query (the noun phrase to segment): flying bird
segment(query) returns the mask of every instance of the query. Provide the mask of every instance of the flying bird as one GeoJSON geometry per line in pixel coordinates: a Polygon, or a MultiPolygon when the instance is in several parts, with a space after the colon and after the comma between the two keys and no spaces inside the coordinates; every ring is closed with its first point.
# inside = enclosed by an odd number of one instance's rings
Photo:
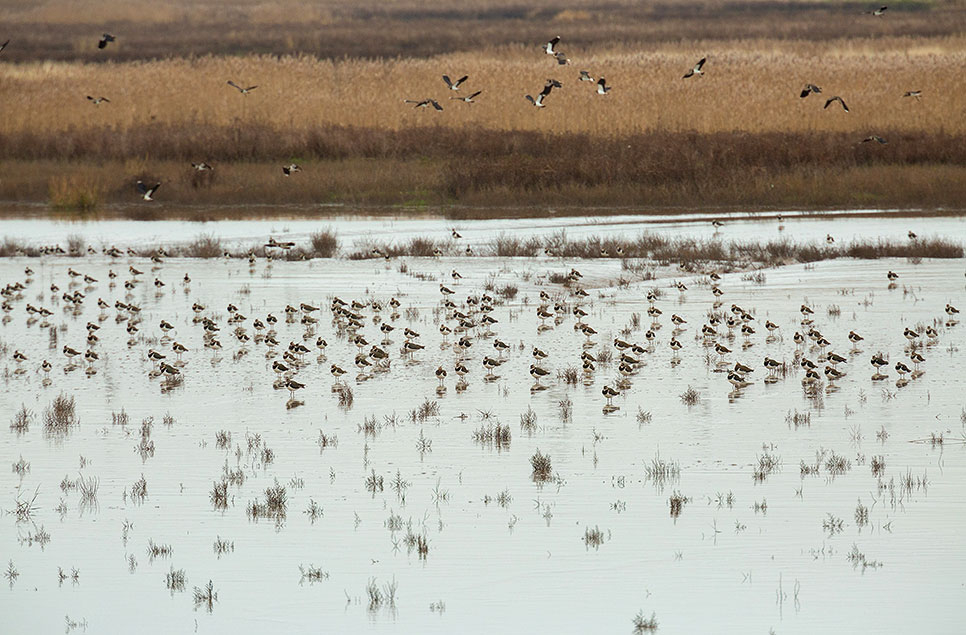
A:
{"type": "Polygon", "coordinates": [[[581,70],[579,77],[579,81],[594,82],[594,78],[590,76],[589,71],[581,70]]]}
{"type": "Polygon", "coordinates": [[[0,52],[1,52],[6,48],[10,41],[9,39],[1,44],[0,45],[0,52]]]}
{"type": "Polygon", "coordinates": [[[538,108],[541,108],[545,107],[544,100],[550,93],[554,86],[554,85],[550,79],[543,89],[538,95],[535,100],[530,94],[526,95],[526,99],[533,105],[538,108]]]}
{"type": "Polygon", "coordinates": [[[604,95],[608,93],[612,89],[606,86],[605,78],[601,77],[597,83],[597,94],[604,95]]]}
{"type": "Polygon", "coordinates": [[[688,73],[683,76],[684,79],[689,78],[695,75],[702,75],[703,73],[702,69],[704,64],[706,63],[706,58],[702,58],[688,73]]]}
{"type": "Polygon", "coordinates": [[[908,91],[903,94],[903,97],[912,97],[919,101],[921,100],[922,92],[921,90],[914,90],[912,91],[908,91]]]}
{"type": "Polygon", "coordinates": [[[109,99],[105,97],[98,97],[96,98],[92,96],[88,95],[87,98],[90,101],[95,105],[99,105],[103,102],[110,103],[109,99]]]}
{"type": "Polygon", "coordinates": [[[258,87],[257,85],[246,87],[242,87],[238,85],[231,80],[227,80],[227,84],[237,89],[241,94],[246,95],[250,93],[250,92],[258,87]]]}
{"type": "Polygon", "coordinates": [[[289,176],[293,173],[301,171],[301,167],[294,163],[282,167],[283,175],[285,176],[289,176]]]}
{"type": "Polygon", "coordinates": [[[850,111],[848,107],[844,101],[840,96],[833,96],[827,100],[823,108],[823,109],[827,109],[832,103],[836,101],[840,103],[844,111],[848,113],[850,111]]]}
{"type": "Polygon", "coordinates": [[[450,97],[451,100],[458,100],[462,101],[466,103],[475,103],[474,99],[481,94],[482,91],[477,91],[469,96],[463,97],[450,97]]]}
{"type": "Polygon", "coordinates": [[[98,49],[104,49],[109,42],[114,42],[116,38],[112,34],[104,33],[102,37],[98,43],[98,49]]]}
{"type": "Polygon", "coordinates": [[[800,98],[807,98],[811,93],[820,94],[822,91],[820,87],[811,83],[807,83],[800,94],[800,98]]]}
{"type": "Polygon", "coordinates": [[[154,194],[162,184],[159,182],[154,185],[150,187],[146,186],[141,180],[138,180],[136,184],[137,189],[142,195],[143,200],[147,201],[151,201],[155,200],[152,198],[154,194]]]}
{"type": "Polygon", "coordinates": [[[200,172],[204,171],[213,170],[213,167],[205,162],[197,163],[192,162],[191,164],[193,169],[200,172]]]}
{"type": "Polygon", "coordinates": [[[876,135],[872,135],[863,139],[861,143],[874,142],[881,144],[887,144],[888,142],[883,137],[876,135]]]}
{"type": "Polygon", "coordinates": [[[415,100],[410,100],[406,99],[404,103],[411,103],[415,104],[413,108],[425,108],[431,105],[435,110],[439,111],[443,110],[442,106],[434,99],[415,100]]]}
{"type": "Polygon", "coordinates": [[[866,12],[868,14],[875,16],[882,16],[888,8],[887,6],[881,6],[880,8],[875,10],[866,12]]]}
{"type": "Polygon", "coordinates": [[[545,52],[549,55],[556,56],[558,52],[555,50],[555,46],[560,42],[560,36],[556,36],[546,43],[545,48],[545,52]]]}
{"type": "Polygon", "coordinates": [[[456,91],[460,89],[461,84],[465,82],[469,77],[465,75],[454,82],[451,81],[448,75],[443,75],[442,78],[450,90],[456,91]]]}
{"type": "Polygon", "coordinates": [[[558,65],[570,65],[570,59],[566,57],[566,55],[562,52],[558,52],[554,55],[558,65]]]}

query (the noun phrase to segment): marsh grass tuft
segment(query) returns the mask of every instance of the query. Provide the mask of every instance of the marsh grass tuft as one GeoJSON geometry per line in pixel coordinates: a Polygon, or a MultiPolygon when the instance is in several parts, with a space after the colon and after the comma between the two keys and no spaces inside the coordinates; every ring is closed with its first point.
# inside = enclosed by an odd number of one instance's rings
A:
{"type": "Polygon", "coordinates": [[[650,617],[645,617],[643,611],[639,611],[632,621],[634,635],[642,635],[645,633],[652,633],[657,631],[658,627],[658,623],[654,612],[653,611],[650,617]]]}
{"type": "Polygon", "coordinates": [[[26,406],[22,404],[21,409],[15,413],[10,425],[10,429],[18,435],[28,433],[30,424],[34,417],[33,412],[26,408],[26,406]]]}
{"type": "Polygon", "coordinates": [[[44,432],[49,436],[64,436],[74,427],[80,424],[76,414],[76,406],[74,396],[67,397],[62,393],[52,401],[50,405],[45,409],[43,414],[44,432]]]}
{"type": "Polygon", "coordinates": [[[312,257],[321,258],[331,258],[337,255],[339,248],[339,241],[336,232],[330,228],[327,228],[314,233],[310,236],[311,248],[311,253],[312,257]]]}
{"type": "Polygon", "coordinates": [[[186,582],[185,569],[174,570],[173,565],[172,565],[169,572],[165,574],[165,581],[166,587],[171,593],[184,591],[186,582]]]}
{"type": "Polygon", "coordinates": [[[700,400],[701,396],[699,391],[689,385],[686,391],[679,395],[681,402],[689,407],[696,405],[700,400]]]}
{"type": "Polygon", "coordinates": [[[535,453],[531,456],[530,460],[532,468],[532,478],[536,481],[542,481],[549,480],[552,476],[552,466],[550,454],[542,454],[538,448],[535,453]]]}

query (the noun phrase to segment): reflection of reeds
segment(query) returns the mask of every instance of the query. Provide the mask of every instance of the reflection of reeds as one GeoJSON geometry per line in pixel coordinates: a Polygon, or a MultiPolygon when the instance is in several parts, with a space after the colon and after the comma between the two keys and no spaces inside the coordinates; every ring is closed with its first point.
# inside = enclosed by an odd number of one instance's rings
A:
{"type": "Polygon", "coordinates": [[[186,578],[184,569],[174,570],[172,566],[169,572],[165,576],[165,581],[167,589],[174,593],[183,591],[186,583],[186,578]]]}

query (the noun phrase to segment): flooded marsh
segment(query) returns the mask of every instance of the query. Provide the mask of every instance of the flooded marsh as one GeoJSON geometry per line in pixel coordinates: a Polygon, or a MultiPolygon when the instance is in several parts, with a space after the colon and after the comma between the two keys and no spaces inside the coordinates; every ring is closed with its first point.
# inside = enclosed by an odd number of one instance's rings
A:
{"type": "MultiPolygon", "coordinates": [[[[537,256],[461,255],[467,242],[479,251],[494,238],[491,226],[441,221],[334,223],[344,257],[293,261],[246,256],[242,251],[271,237],[305,246],[319,224],[277,221],[213,227],[233,257],[193,258],[99,253],[102,245],[149,247],[206,232],[158,223],[123,234],[112,223],[71,225],[32,220],[4,226],[12,238],[39,245],[79,234],[95,255],[0,258],[0,412],[3,416],[0,492],[0,563],[5,563],[0,606],[16,631],[256,632],[469,631],[810,633],[830,628],[867,632],[958,632],[961,620],[966,423],[964,330],[955,307],[966,308],[963,258],[844,258],[763,268],[696,261],[683,271],[677,262],[545,254],[547,238],[565,227],[571,236],[623,236],[626,225],[521,221],[515,232],[542,245],[537,256]],[[356,245],[385,244],[427,234],[450,246],[440,257],[344,258],[356,245]]],[[[904,239],[909,222],[858,219],[787,221],[796,240],[904,239]]],[[[923,220],[918,234],[963,242],[960,217],[923,220]]],[[[709,224],[655,229],[668,236],[718,240],[709,224]]],[[[732,230],[748,238],[775,232],[774,219],[732,230]]]]}

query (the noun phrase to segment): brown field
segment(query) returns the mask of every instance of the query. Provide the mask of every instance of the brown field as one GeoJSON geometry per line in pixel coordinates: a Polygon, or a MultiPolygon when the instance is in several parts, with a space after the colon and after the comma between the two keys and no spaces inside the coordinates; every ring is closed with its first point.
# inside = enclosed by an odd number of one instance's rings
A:
{"type": "Polygon", "coordinates": [[[470,9],[454,1],[428,12],[414,2],[357,5],[247,2],[166,3],[156,13],[139,6],[60,0],[18,10],[0,0],[0,18],[24,31],[0,57],[0,167],[0,200],[47,201],[66,208],[136,200],[132,184],[138,178],[166,183],[158,198],[171,204],[342,203],[385,205],[621,205],[643,207],[890,207],[966,209],[966,75],[966,4],[902,3],[881,19],[862,14],[866,4],[765,2],[650,5],[616,2],[604,9],[563,9],[540,0],[527,9],[497,0],[470,9]],[[315,45],[296,36],[312,25],[355,35],[340,57],[316,34],[315,45]],[[459,94],[484,91],[473,105],[454,101],[440,78],[471,76],[459,94]],[[573,64],[561,67],[538,46],[556,32],[573,64]],[[551,77],[563,82],[538,110],[524,100],[551,77]],[[599,97],[593,83],[576,81],[580,69],[606,78],[613,92],[599,97]],[[115,24],[118,42],[99,52],[95,42],[104,24],[115,24]],[[404,99],[437,98],[445,110],[413,109],[404,99]],[[680,76],[704,55],[706,75],[685,80],[680,76]],[[211,175],[192,174],[189,162],[205,160],[217,166],[211,175]],[[292,160],[306,171],[286,180],[279,167],[292,160]],[[227,79],[259,87],[246,97],[225,84],[227,79]],[[822,95],[797,96],[806,81],[822,86],[822,95]],[[823,104],[832,95],[841,95],[852,112],[823,104]],[[238,37],[256,27],[259,35],[245,46],[238,37]],[[145,57],[159,41],[168,47],[151,60],[145,57]],[[886,145],[861,141],[872,134],[884,136],[886,145]],[[924,92],[921,100],[901,96],[910,89],[924,92]],[[111,99],[95,107],[86,95],[111,99]],[[285,47],[270,43],[288,31],[285,47]],[[141,8],[151,18],[134,23],[141,8]],[[208,51],[235,54],[193,56],[208,51]],[[295,26],[288,15],[305,17],[295,26]]]}

